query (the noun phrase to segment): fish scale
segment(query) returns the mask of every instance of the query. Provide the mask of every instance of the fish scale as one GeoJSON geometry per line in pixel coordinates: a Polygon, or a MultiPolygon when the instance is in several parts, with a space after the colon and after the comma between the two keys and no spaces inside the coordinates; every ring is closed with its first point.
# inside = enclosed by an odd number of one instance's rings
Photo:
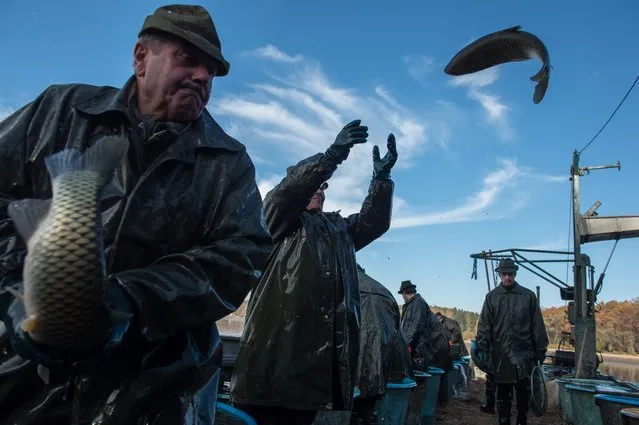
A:
{"type": "Polygon", "coordinates": [[[128,141],[123,138],[108,136],[97,141],[83,153],[72,149],[60,151],[45,159],[52,183],[53,198],[49,200],[21,200],[10,204],[8,211],[18,231],[27,242],[27,253],[23,271],[24,293],[23,299],[27,316],[21,326],[36,342],[48,345],[67,352],[84,352],[92,350],[104,342],[110,329],[109,313],[105,301],[105,263],[99,202],[101,193],[128,149],[128,141]]]}
{"type": "Polygon", "coordinates": [[[59,201],[52,206],[51,226],[47,236],[41,245],[35,247],[31,261],[24,265],[33,273],[31,278],[34,284],[29,291],[25,291],[25,301],[38,315],[42,325],[36,334],[40,336],[39,342],[53,344],[60,348],[68,350],[79,344],[92,344],[94,338],[101,339],[105,336],[99,331],[100,322],[104,322],[106,311],[95,314],[93,306],[101,303],[103,298],[102,265],[96,249],[98,246],[94,212],[96,200],[94,196],[78,197],[78,193],[97,194],[98,176],[96,172],[74,172],[66,175],[53,185],[59,196],[59,201]]]}

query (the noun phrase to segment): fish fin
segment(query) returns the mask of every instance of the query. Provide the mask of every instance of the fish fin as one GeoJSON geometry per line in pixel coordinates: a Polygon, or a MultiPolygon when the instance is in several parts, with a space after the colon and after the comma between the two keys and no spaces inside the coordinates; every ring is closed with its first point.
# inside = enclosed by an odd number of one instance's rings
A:
{"type": "Polygon", "coordinates": [[[500,31],[501,32],[517,32],[522,29],[521,25],[517,25],[517,26],[510,27],[500,31]]]}
{"type": "Polygon", "coordinates": [[[544,79],[547,78],[548,74],[549,74],[550,66],[546,64],[544,64],[540,70],[534,75],[530,77],[530,80],[535,82],[539,82],[544,79]]]}
{"type": "Polygon", "coordinates": [[[29,240],[49,211],[51,203],[51,199],[23,199],[11,202],[7,208],[7,212],[9,216],[13,221],[18,233],[25,242],[29,240]]]}
{"type": "Polygon", "coordinates": [[[28,317],[23,320],[20,326],[22,331],[29,333],[31,333],[35,331],[37,327],[38,322],[38,318],[37,315],[29,315],[28,317]]]}
{"type": "Polygon", "coordinates": [[[549,83],[549,78],[547,75],[546,78],[540,80],[536,86],[535,85],[535,89],[533,99],[534,104],[537,104],[541,102],[541,101],[544,97],[548,87],[549,83]]]}
{"type": "Polygon", "coordinates": [[[19,301],[24,304],[24,295],[20,293],[16,290],[15,289],[10,287],[6,287],[5,289],[8,293],[12,295],[19,301]]]}
{"type": "Polygon", "coordinates": [[[104,186],[110,179],[113,172],[119,164],[127,152],[129,146],[129,142],[126,138],[119,136],[104,136],[96,141],[93,145],[89,147],[83,152],[73,149],[66,149],[55,153],[44,159],[46,166],[52,180],[65,173],[77,171],[95,171],[100,177],[99,183],[100,187],[104,186]]]}

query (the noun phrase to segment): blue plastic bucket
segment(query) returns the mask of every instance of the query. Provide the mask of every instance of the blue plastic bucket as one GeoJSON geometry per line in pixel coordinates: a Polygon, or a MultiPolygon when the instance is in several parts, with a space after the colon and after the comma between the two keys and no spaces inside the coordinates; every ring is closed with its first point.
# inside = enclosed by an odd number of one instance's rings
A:
{"type": "Polygon", "coordinates": [[[378,415],[379,422],[390,425],[404,425],[409,403],[411,392],[417,385],[415,381],[405,377],[402,382],[396,383],[389,383],[386,387],[386,392],[379,404],[378,415]]]}
{"type": "Polygon", "coordinates": [[[566,385],[566,389],[570,398],[572,413],[572,419],[573,423],[581,425],[605,425],[602,421],[600,409],[595,402],[595,395],[605,391],[628,392],[624,388],[612,382],[605,385],[589,384],[582,383],[574,385],[566,385]]]}
{"type": "Polygon", "coordinates": [[[639,408],[625,408],[620,411],[620,415],[623,425],[639,425],[639,408]]]}
{"type": "Polygon", "coordinates": [[[639,408],[639,393],[635,393],[633,397],[627,396],[600,394],[595,395],[594,398],[595,404],[599,407],[601,418],[601,422],[605,425],[611,424],[618,425],[622,424],[622,418],[620,415],[621,410],[628,408],[639,408]]]}
{"type": "Polygon", "coordinates": [[[564,417],[568,422],[573,422],[573,411],[570,397],[565,386],[573,384],[575,385],[586,384],[590,385],[593,384],[603,384],[612,382],[612,381],[592,379],[570,378],[558,378],[556,381],[558,388],[558,392],[559,406],[562,411],[564,417]]]}
{"type": "Polygon", "coordinates": [[[256,421],[246,413],[225,403],[217,401],[216,404],[215,425],[257,425],[256,421]]]}
{"type": "Polygon", "coordinates": [[[435,413],[437,405],[438,395],[441,382],[441,376],[445,373],[442,369],[430,366],[426,372],[432,376],[426,382],[426,393],[422,411],[422,419],[421,424],[426,425],[435,424],[435,413]]]}
{"type": "Polygon", "coordinates": [[[421,421],[423,408],[426,397],[426,393],[429,381],[432,379],[432,375],[419,371],[414,371],[415,379],[417,385],[411,393],[408,407],[406,415],[405,425],[420,425],[421,421]]]}
{"type": "Polygon", "coordinates": [[[457,381],[459,377],[459,371],[456,365],[460,363],[456,361],[452,363],[454,367],[447,371],[447,392],[449,401],[455,394],[455,388],[457,381]]]}

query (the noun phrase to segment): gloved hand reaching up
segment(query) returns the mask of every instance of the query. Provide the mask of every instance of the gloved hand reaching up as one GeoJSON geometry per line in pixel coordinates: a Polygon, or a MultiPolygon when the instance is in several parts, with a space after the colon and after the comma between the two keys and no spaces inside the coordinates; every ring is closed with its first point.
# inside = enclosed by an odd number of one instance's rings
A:
{"type": "Polygon", "coordinates": [[[374,146],[373,151],[373,164],[374,168],[373,173],[373,177],[378,180],[390,180],[390,171],[397,161],[398,155],[396,147],[396,141],[394,136],[391,132],[387,139],[387,154],[382,158],[380,158],[380,153],[377,145],[374,146]]]}
{"type": "Polygon", "coordinates": [[[368,132],[368,126],[361,126],[361,120],[357,119],[346,125],[338,134],[334,142],[327,150],[325,154],[337,164],[341,164],[345,160],[346,160],[353,145],[367,142],[368,132]]]}

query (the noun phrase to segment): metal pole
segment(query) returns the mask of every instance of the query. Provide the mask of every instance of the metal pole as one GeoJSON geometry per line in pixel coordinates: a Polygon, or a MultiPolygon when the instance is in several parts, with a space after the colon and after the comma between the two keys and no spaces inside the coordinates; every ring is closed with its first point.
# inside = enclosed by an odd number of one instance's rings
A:
{"type": "Polygon", "coordinates": [[[487,289],[489,293],[491,291],[490,284],[490,280],[486,256],[484,256],[484,260],[486,276],[487,280],[487,289]]]}
{"type": "Polygon", "coordinates": [[[541,306],[540,299],[540,286],[536,286],[536,294],[539,306],[541,306]]]}
{"type": "Polygon", "coordinates": [[[577,318],[584,317],[585,308],[585,291],[583,290],[582,271],[583,267],[581,253],[581,244],[579,228],[579,222],[581,218],[580,214],[579,191],[579,154],[575,149],[573,156],[573,164],[571,169],[572,181],[573,215],[574,256],[575,260],[573,269],[574,273],[575,303],[575,314],[577,318]]]}
{"type": "Polygon", "coordinates": [[[576,361],[577,367],[576,378],[594,378],[596,374],[597,359],[596,354],[596,328],[594,315],[590,314],[587,302],[586,278],[584,267],[584,259],[581,254],[581,238],[579,226],[581,219],[579,196],[579,179],[581,172],[579,165],[579,153],[575,150],[573,156],[573,162],[571,170],[572,182],[573,212],[574,258],[575,317],[576,361]]]}

